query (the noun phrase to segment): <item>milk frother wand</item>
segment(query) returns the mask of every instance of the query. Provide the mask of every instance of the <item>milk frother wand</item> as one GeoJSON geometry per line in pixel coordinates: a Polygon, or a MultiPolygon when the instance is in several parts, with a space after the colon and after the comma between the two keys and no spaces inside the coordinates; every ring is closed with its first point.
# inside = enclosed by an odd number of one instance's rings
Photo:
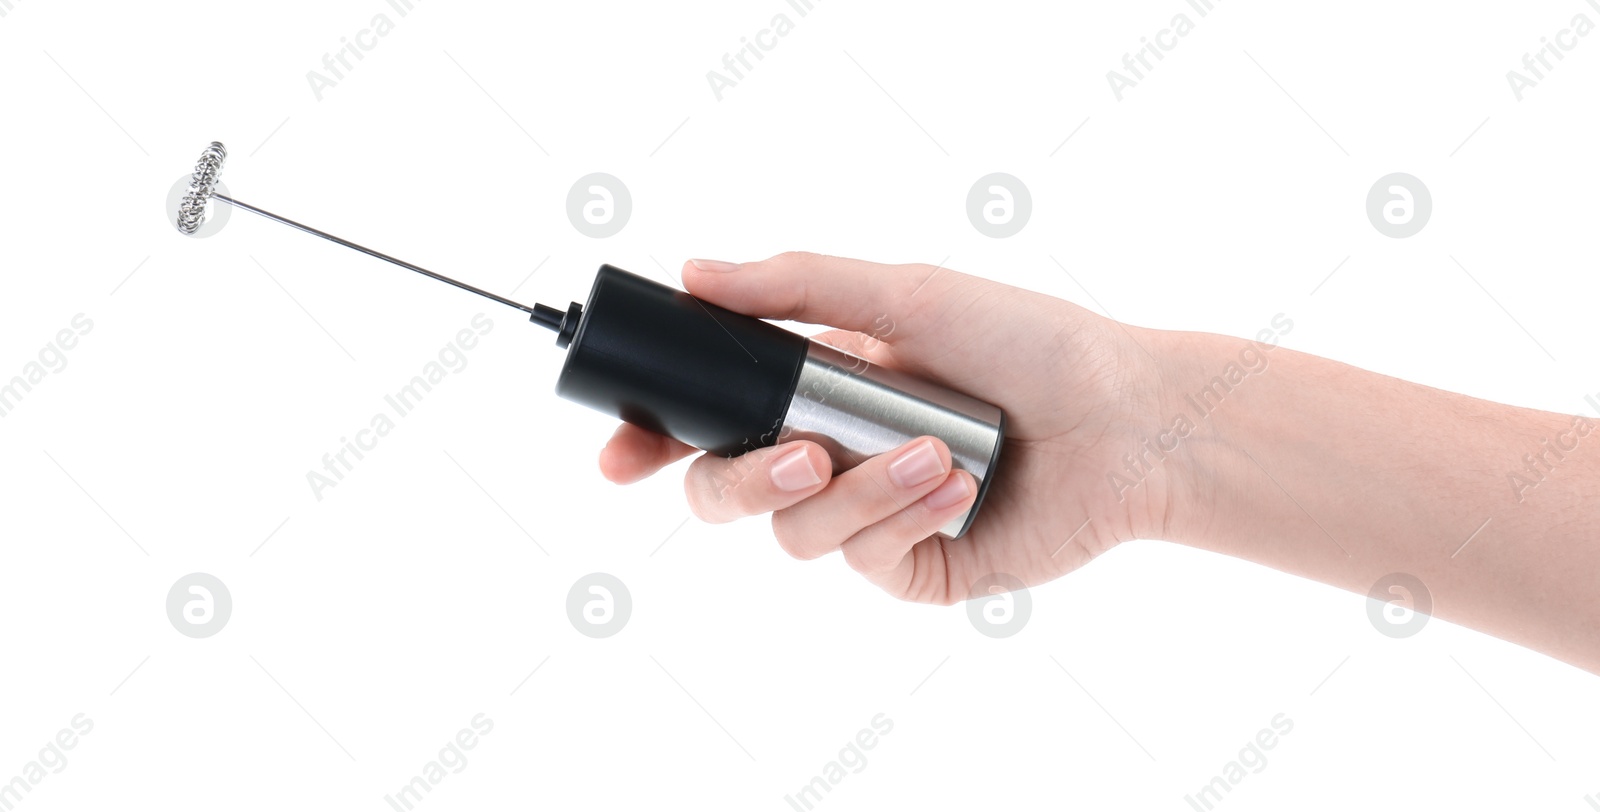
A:
{"type": "Polygon", "coordinates": [[[925,434],[939,437],[949,446],[954,466],[970,473],[979,485],[972,508],[936,531],[957,539],[969,529],[992,480],[1004,438],[1005,415],[998,407],[918,378],[880,366],[760,320],[731,311],[610,265],[601,265],[585,304],[573,302],[564,310],[542,304],[525,305],[215,192],[227,151],[214,141],[203,153],[177,212],[178,231],[192,236],[204,221],[207,202],[214,199],[528,313],[530,320],[556,332],[556,345],[568,352],[556,385],[557,395],[726,458],[791,439],[816,441],[828,452],[837,473],[925,434]]]}

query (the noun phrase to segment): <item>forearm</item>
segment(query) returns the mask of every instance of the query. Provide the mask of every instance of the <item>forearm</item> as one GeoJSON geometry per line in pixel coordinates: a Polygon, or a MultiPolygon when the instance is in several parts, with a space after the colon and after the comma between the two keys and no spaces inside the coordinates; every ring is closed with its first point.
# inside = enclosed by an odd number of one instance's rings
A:
{"type": "Polygon", "coordinates": [[[1232,555],[1364,594],[1384,575],[1406,572],[1420,580],[1432,599],[1432,614],[1533,648],[1600,673],[1600,421],[1508,406],[1449,393],[1288,350],[1214,335],[1141,331],[1138,337],[1163,365],[1160,426],[1171,446],[1184,417],[1192,429],[1161,464],[1168,504],[1166,539],[1232,555]]]}

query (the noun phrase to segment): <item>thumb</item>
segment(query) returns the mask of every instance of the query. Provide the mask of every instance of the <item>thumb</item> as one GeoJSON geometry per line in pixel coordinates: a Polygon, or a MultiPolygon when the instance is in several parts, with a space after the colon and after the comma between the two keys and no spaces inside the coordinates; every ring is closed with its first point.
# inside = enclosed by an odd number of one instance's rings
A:
{"type": "Polygon", "coordinates": [[[891,343],[913,337],[922,327],[920,314],[939,310],[929,306],[963,274],[930,265],[886,265],[851,259],[800,252],[788,252],[758,262],[734,263],[710,260],[691,260],[683,267],[683,280],[690,293],[725,308],[754,317],[828,325],[867,334],[891,343]]]}

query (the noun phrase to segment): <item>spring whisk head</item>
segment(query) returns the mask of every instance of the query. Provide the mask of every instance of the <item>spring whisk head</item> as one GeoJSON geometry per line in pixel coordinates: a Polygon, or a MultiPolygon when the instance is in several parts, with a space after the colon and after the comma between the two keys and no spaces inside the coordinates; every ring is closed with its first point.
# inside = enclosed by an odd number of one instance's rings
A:
{"type": "Polygon", "coordinates": [[[188,190],[178,208],[176,223],[178,230],[186,235],[193,235],[203,222],[206,206],[214,192],[226,155],[226,149],[221,142],[212,142],[201,155],[191,179],[188,190]]]}

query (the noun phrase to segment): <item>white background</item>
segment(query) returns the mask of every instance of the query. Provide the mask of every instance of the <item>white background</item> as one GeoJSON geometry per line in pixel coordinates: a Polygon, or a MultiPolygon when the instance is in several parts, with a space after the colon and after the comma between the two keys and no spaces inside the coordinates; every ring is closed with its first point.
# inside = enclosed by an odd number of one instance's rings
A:
{"type": "Polygon", "coordinates": [[[250,3],[16,1],[0,22],[0,379],[17,374],[79,312],[95,327],[0,424],[0,698],[0,782],[12,779],[77,712],[95,725],[18,808],[378,809],[479,712],[495,726],[421,808],[782,808],[880,712],[895,726],[819,807],[1179,809],[1280,712],[1295,726],[1220,806],[1241,809],[1582,809],[1600,787],[1595,676],[1439,620],[1404,641],[1374,631],[1364,597],[1159,541],[1126,544],[1076,574],[1031,591],[1033,615],[1020,635],[998,641],[976,633],[963,609],[900,604],[858,579],[838,557],[798,564],[779,551],[763,518],[713,528],[685,518],[679,467],[626,490],[602,481],[593,463],[612,423],[552,395],[562,353],[517,313],[241,212],[214,238],[189,240],[172,229],[165,194],[213,138],[231,148],[223,181],[239,198],[527,302],[581,300],[602,261],[666,279],[691,255],[744,261],[791,249],[948,266],[1070,299],[1137,324],[1251,336],[1282,312],[1296,324],[1284,345],[1477,397],[1576,414],[1600,388],[1594,345],[1598,36],[1587,37],[1519,103],[1504,76],[1588,4],[1289,4],[1227,0],[1202,20],[1184,3],[944,5],[823,1],[803,19],[782,2],[671,4],[422,3],[402,18],[381,0],[250,3]],[[454,373],[319,502],[305,478],[481,311],[495,326],[454,373]],[[633,218],[615,238],[582,237],[564,211],[572,181],[595,170],[619,176],[633,193],[633,218]],[[1368,187],[1396,170],[1419,176],[1433,193],[1433,219],[1411,239],[1384,238],[1365,217],[1368,187]],[[214,638],[179,636],[164,613],[168,587],[191,571],[215,574],[232,592],[233,617],[214,638]],[[623,579],[635,606],[622,633],[600,641],[576,633],[564,609],[569,586],[597,570],[623,579]],[[1032,189],[1032,221],[1008,240],[980,236],[963,211],[972,181],[1001,170],[1032,189]],[[1105,74],[1182,10],[1196,29],[1119,103],[1105,74]],[[796,28],[719,102],[704,76],[781,11],[796,28]],[[383,11],[395,28],[318,101],[305,75],[383,11]]]}

